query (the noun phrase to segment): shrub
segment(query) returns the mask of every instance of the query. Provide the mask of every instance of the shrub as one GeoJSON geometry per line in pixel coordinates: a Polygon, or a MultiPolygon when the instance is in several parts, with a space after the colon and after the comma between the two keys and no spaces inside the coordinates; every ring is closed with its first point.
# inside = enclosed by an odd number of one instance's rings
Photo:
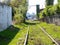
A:
{"type": "Polygon", "coordinates": [[[46,7],[43,11],[41,11],[39,15],[41,15],[38,17],[43,18],[49,15],[49,8],[52,6],[50,6],[46,7]]]}
{"type": "Polygon", "coordinates": [[[39,18],[43,18],[47,15],[47,11],[46,10],[48,9],[45,9],[39,13],[39,18]]]}
{"type": "Polygon", "coordinates": [[[46,6],[53,5],[54,0],[46,0],[46,6]]]}
{"type": "Polygon", "coordinates": [[[14,22],[19,24],[20,23],[25,22],[25,19],[26,15],[25,14],[27,10],[27,4],[26,0],[17,0],[19,1],[15,0],[13,0],[10,2],[10,6],[12,6],[13,10],[12,9],[13,21],[14,21],[13,24],[14,22]]]}
{"type": "Polygon", "coordinates": [[[60,0],[58,0],[58,4],[60,4],[60,0]]]}
{"type": "Polygon", "coordinates": [[[46,7],[43,11],[40,12],[39,17],[42,18],[46,17],[47,16],[51,16],[57,13],[60,13],[60,7],[56,5],[54,6],[50,6],[46,7]],[[59,8],[58,9],[58,7],[59,7],[59,8]]]}
{"type": "Polygon", "coordinates": [[[52,6],[52,7],[48,9],[49,13],[49,16],[56,14],[56,10],[57,10],[56,6],[52,6]]]}
{"type": "Polygon", "coordinates": [[[22,14],[16,14],[14,17],[15,24],[19,24],[22,23],[24,18],[23,18],[22,14]]]}
{"type": "Polygon", "coordinates": [[[59,14],[60,14],[60,5],[55,6],[57,7],[56,13],[59,14]]]}

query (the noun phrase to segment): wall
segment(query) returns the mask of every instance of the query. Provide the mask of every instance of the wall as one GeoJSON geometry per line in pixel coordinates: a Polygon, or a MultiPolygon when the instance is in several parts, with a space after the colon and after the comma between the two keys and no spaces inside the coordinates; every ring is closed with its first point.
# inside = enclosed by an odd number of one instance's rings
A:
{"type": "Polygon", "coordinates": [[[12,8],[6,5],[0,5],[0,31],[2,31],[8,27],[12,24],[12,8]]]}
{"type": "Polygon", "coordinates": [[[57,15],[49,16],[45,17],[44,20],[44,21],[48,23],[52,23],[58,25],[60,25],[60,14],[55,14],[57,15]]]}

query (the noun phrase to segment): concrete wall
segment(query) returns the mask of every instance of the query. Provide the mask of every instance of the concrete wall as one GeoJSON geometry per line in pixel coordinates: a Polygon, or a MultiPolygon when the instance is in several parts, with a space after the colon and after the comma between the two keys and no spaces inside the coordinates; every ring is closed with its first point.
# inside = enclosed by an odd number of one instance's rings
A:
{"type": "Polygon", "coordinates": [[[0,31],[2,31],[8,27],[12,24],[12,8],[6,5],[0,5],[0,31]]]}
{"type": "Polygon", "coordinates": [[[52,23],[60,26],[60,14],[55,14],[57,15],[48,16],[43,19],[44,21],[48,23],[52,23]]]}

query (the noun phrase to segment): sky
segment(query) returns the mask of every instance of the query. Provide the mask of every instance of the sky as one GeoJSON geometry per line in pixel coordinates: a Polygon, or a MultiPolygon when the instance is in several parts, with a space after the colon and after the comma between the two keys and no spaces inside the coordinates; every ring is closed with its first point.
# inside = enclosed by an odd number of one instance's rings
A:
{"type": "Polygon", "coordinates": [[[45,8],[45,3],[46,5],[45,0],[28,0],[28,4],[29,6],[34,5],[40,5],[40,8],[45,8]]]}
{"type": "MultiPolygon", "coordinates": [[[[46,0],[28,0],[28,4],[29,6],[34,5],[40,5],[40,9],[45,8],[46,0]]],[[[54,0],[54,5],[57,4],[57,0],[54,0]]]]}
{"type": "Polygon", "coordinates": [[[3,2],[3,0],[0,0],[0,2],[3,2]]]}

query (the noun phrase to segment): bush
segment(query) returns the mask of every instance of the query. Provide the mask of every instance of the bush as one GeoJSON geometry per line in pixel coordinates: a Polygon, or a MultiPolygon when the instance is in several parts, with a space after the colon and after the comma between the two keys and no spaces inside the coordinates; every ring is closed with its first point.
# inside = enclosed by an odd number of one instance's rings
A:
{"type": "Polygon", "coordinates": [[[44,10],[40,12],[39,17],[39,18],[43,18],[46,17],[47,13],[46,9],[44,9],[44,10]]]}
{"type": "Polygon", "coordinates": [[[21,24],[19,23],[25,22],[25,20],[26,14],[25,16],[27,9],[27,4],[26,0],[17,0],[19,1],[15,0],[13,0],[10,2],[10,6],[12,6],[13,10],[12,10],[13,22],[14,20],[13,24],[15,22],[17,24],[21,24]]]}
{"type": "Polygon", "coordinates": [[[50,10],[48,9],[52,7],[50,6],[46,7],[43,11],[41,11],[39,15],[41,15],[38,17],[43,18],[47,16],[50,15],[50,10]]]}
{"type": "Polygon", "coordinates": [[[46,7],[43,11],[40,12],[39,17],[42,18],[46,17],[47,16],[51,16],[59,13],[60,15],[60,5],[56,5],[54,6],[50,6],[46,7]]]}
{"type": "Polygon", "coordinates": [[[22,23],[24,18],[23,18],[22,14],[16,14],[14,17],[15,24],[19,24],[22,23]]]}
{"type": "Polygon", "coordinates": [[[60,4],[60,0],[58,0],[58,4],[60,4]]]}
{"type": "Polygon", "coordinates": [[[56,13],[59,14],[60,14],[60,5],[55,6],[57,7],[56,13]]]}
{"type": "Polygon", "coordinates": [[[46,6],[53,5],[54,0],[46,0],[46,6]]]}

